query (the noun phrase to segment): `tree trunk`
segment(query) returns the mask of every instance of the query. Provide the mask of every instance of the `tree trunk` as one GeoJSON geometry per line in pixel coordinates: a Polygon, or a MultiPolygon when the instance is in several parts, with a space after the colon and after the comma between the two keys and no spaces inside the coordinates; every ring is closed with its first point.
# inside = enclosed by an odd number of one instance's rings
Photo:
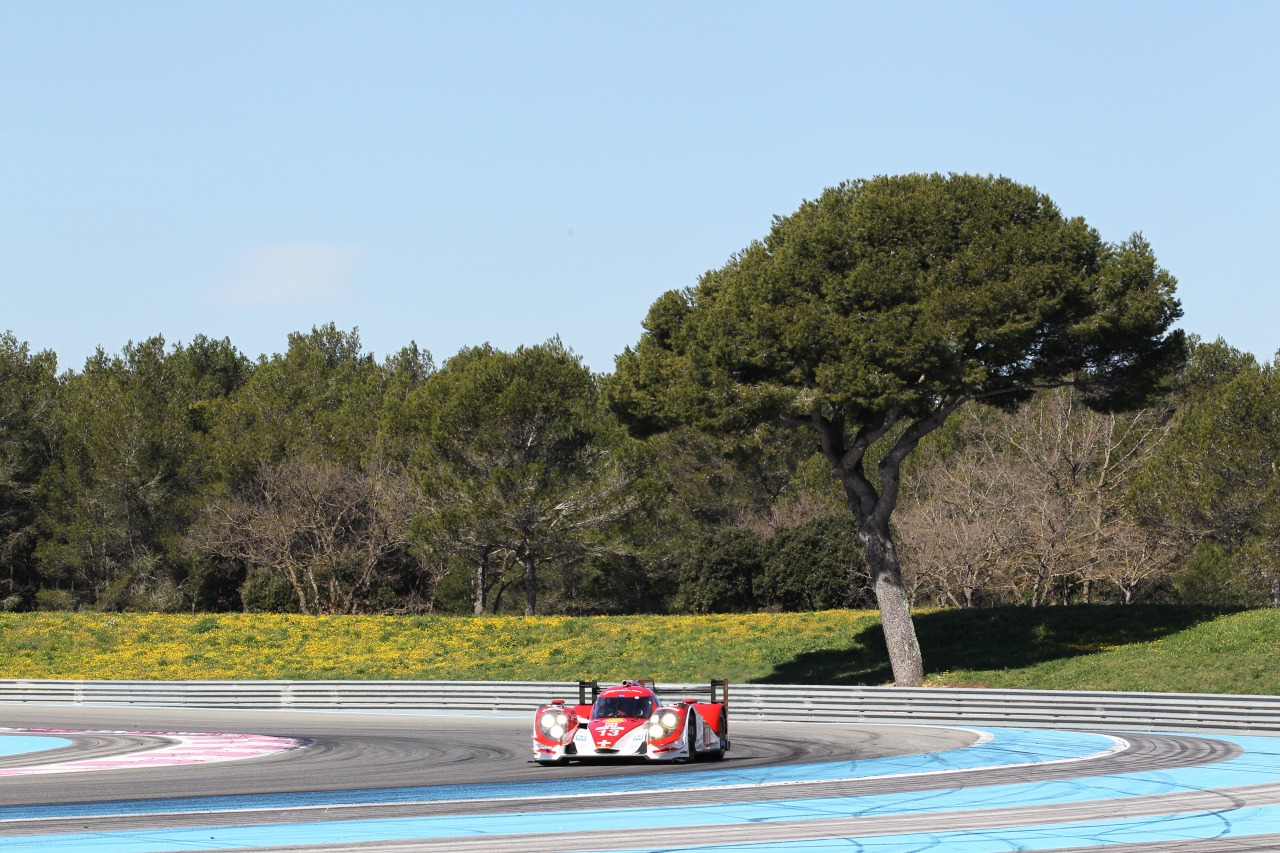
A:
{"type": "Polygon", "coordinates": [[[524,568],[524,574],[526,599],[524,616],[534,616],[536,608],[536,584],[535,557],[530,549],[524,549],[520,555],[520,560],[524,568]]]}
{"type": "Polygon", "coordinates": [[[859,533],[872,579],[895,685],[906,687],[921,686],[924,677],[922,658],[895,548],[888,531],[864,526],[859,533]]]}
{"type": "Polygon", "coordinates": [[[478,616],[485,614],[487,605],[486,596],[487,591],[489,554],[485,552],[480,555],[476,569],[476,574],[474,579],[473,602],[473,613],[478,616]]]}
{"type": "Polygon", "coordinates": [[[923,437],[941,425],[950,414],[964,402],[964,398],[950,398],[943,401],[932,413],[909,424],[877,465],[879,489],[866,477],[862,462],[868,448],[898,423],[899,412],[890,412],[877,422],[861,426],[851,445],[846,441],[844,415],[829,419],[816,413],[808,420],[818,431],[823,456],[832,463],[832,473],[842,484],[848,505],[858,525],[858,535],[870,571],[895,684],[906,687],[920,686],[924,680],[923,662],[898,559],[890,531],[889,520],[897,504],[901,483],[901,464],[923,437]]]}

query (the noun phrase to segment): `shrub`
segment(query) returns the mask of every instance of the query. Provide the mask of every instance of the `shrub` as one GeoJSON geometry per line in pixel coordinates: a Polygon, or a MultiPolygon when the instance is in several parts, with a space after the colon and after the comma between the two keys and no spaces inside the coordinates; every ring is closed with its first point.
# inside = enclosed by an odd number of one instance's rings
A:
{"type": "Polygon", "coordinates": [[[755,580],[762,570],[763,540],[749,529],[727,528],[716,532],[711,538],[697,545],[689,559],[681,568],[679,576],[679,601],[683,609],[696,613],[745,612],[756,608],[754,589],[755,580]]]}
{"type": "Polygon", "coordinates": [[[847,517],[826,516],[813,519],[792,528],[780,530],[770,539],[762,573],[756,584],[757,598],[761,605],[789,611],[830,609],[873,606],[873,598],[864,561],[851,520],[847,517]]]}

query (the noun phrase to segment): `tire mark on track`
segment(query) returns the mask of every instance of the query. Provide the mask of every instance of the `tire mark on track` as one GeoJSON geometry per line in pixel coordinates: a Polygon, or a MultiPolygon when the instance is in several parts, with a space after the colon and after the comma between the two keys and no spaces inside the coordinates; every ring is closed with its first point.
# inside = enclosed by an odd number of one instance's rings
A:
{"type": "MultiPolygon", "coordinates": [[[[151,735],[131,734],[71,732],[37,732],[73,742],[69,745],[31,753],[0,757],[0,769],[9,769],[115,757],[171,744],[175,742],[172,738],[151,735]]],[[[5,732],[31,734],[30,730],[17,730],[7,729],[5,732]]]]}
{"type": "MultiPolygon", "coordinates": [[[[520,724],[276,714],[227,719],[243,719],[243,730],[311,738],[310,748],[237,766],[235,762],[195,771],[130,772],[150,781],[140,787],[125,773],[96,773],[114,786],[8,786],[0,786],[0,816],[27,813],[23,801],[55,807],[78,800],[85,810],[75,816],[4,820],[0,833],[18,846],[48,844],[70,850],[83,838],[110,844],[132,828],[157,838],[191,833],[211,848],[239,836],[258,853],[288,850],[525,853],[651,849],[688,842],[712,846],[764,842],[781,851],[792,838],[839,843],[839,838],[866,838],[869,833],[903,834],[967,831],[999,839],[1002,828],[1131,816],[1156,828],[1172,810],[1199,808],[1209,821],[1222,814],[1224,826],[1252,805],[1280,818],[1280,785],[1176,791],[1177,782],[1124,794],[1096,777],[1159,772],[1232,761],[1244,750],[1226,737],[1119,733],[1128,745],[1113,753],[1046,763],[921,772],[813,782],[793,781],[706,790],[573,796],[557,795],[562,780],[587,790],[616,776],[646,788],[677,777],[686,785],[703,771],[782,768],[797,764],[848,761],[853,776],[862,760],[882,756],[932,755],[973,744],[975,733],[888,725],[787,726],[744,726],[729,761],[681,766],[603,764],[544,769],[527,763],[527,726],[520,724]],[[524,835],[520,823],[482,815],[548,816],[560,810],[590,813],[597,804],[602,809],[713,807],[702,815],[687,813],[684,827],[657,826],[645,831],[608,829],[607,817],[577,823],[587,830],[565,835],[546,822],[524,835]],[[498,790],[513,782],[521,789],[544,788],[548,795],[485,801],[342,803],[350,795],[393,798],[401,793],[428,795],[431,787],[481,786],[498,790]],[[180,796],[248,809],[269,802],[275,794],[328,800],[315,806],[145,815],[180,796]],[[986,786],[1057,784],[1071,799],[1014,800],[986,786]],[[458,831],[442,838],[390,838],[390,832],[416,833],[413,818],[446,818],[422,834],[439,834],[458,818],[458,831]],[[803,804],[769,810],[768,802],[823,798],[847,801],[830,812],[809,809],[806,820],[803,804]],[[270,834],[271,825],[296,823],[310,841],[303,847],[267,847],[290,837],[270,834]],[[396,828],[369,835],[364,828],[385,817],[405,821],[396,828]],[[858,798],[889,794],[889,805],[858,804],[858,798]],[[738,803],[736,817],[720,816],[714,805],[738,803]],[[477,827],[489,827],[493,834],[468,837],[471,814],[477,827]],[[108,816],[117,805],[139,809],[131,815],[108,816]],[[753,820],[756,801],[769,819],[753,820]],[[893,801],[903,793],[909,814],[893,801]],[[949,799],[946,790],[971,793],[949,799]],[[323,829],[341,819],[351,825],[323,829]]],[[[1253,820],[1251,837],[1106,846],[1107,853],[1258,853],[1280,849],[1270,828],[1253,820]]],[[[1192,769],[1190,778],[1224,778],[1218,771],[1192,769]]],[[[765,773],[764,777],[782,781],[795,773],[765,773]]],[[[1080,853],[1104,849],[1096,846],[1071,848],[1080,853]]],[[[156,718],[140,715],[149,727],[156,718]]]]}
{"type": "MultiPolygon", "coordinates": [[[[293,795],[302,800],[309,792],[330,800],[353,788],[389,791],[388,797],[403,789],[464,784],[533,784],[553,795],[562,780],[607,779],[621,775],[634,779],[703,773],[721,768],[764,768],[831,760],[860,760],[957,749],[974,744],[978,735],[966,731],[867,725],[814,727],[805,738],[776,737],[770,725],[740,723],[744,738],[724,762],[678,765],[601,763],[555,768],[536,767],[530,760],[528,732],[523,722],[482,719],[448,720],[342,715],[333,723],[333,715],[269,714],[246,716],[243,727],[228,726],[238,715],[216,715],[216,724],[226,731],[255,731],[282,737],[305,737],[311,742],[307,749],[219,766],[214,773],[208,768],[170,768],[163,772],[109,771],[60,779],[56,785],[38,777],[13,777],[0,788],[0,819],[74,803],[85,813],[97,802],[107,814],[115,803],[134,812],[154,799],[158,808],[179,798],[247,800],[259,795],[293,795]],[[334,736],[335,726],[346,733],[334,736]]],[[[122,718],[149,727],[174,724],[176,715],[130,710],[122,718]]],[[[84,711],[59,723],[81,723],[84,711]]],[[[192,721],[181,714],[182,725],[189,727],[192,721]]]]}
{"type": "MultiPolygon", "coordinates": [[[[1280,785],[1272,784],[1217,791],[1198,791],[1114,800],[1083,800],[1035,808],[1015,807],[874,816],[832,817],[740,823],[712,823],[674,827],[585,830],[561,833],[497,834],[329,843],[243,848],[258,853],[297,853],[302,849],[327,853],[407,853],[412,850],[433,853],[597,853],[601,851],[670,850],[687,846],[720,850],[730,847],[743,853],[750,853],[753,845],[775,845],[767,849],[788,849],[795,843],[828,841],[852,849],[878,850],[898,844],[897,838],[913,838],[907,845],[914,850],[948,850],[948,838],[967,833],[980,834],[993,843],[985,849],[1027,849],[996,841],[1005,831],[1041,826],[1097,823],[1100,811],[1108,816],[1099,833],[1108,832],[1126,820],[1152,819],[1162,823],[1170,814],[1214,816],[1226,809],[1274,806],[1280,802],[1280,785]],[[932,835],[937,840],[922,847],[917,839],[932,835]]],[[[1065,848],[1053,846],[1054,853],[1227,853],[1277,850],[1276,835],[1269,833],[1229,839],[1191,839],[1133,844],[1100,843],[1093,846],[1065,848]]]]}
{"type": "MultiPolygon", "coordinates": [[[[117,831],[180,826],[215,826],[232,821],[245,826],[348,820],[491,815],[531,811],[548,812],[567,810],[696,806],[843,797],[860,797],[888,793],[941,791],[1020,783],[1030,784],[1129,773],[1179,769],[1230,760],[1243,752],[1238,745],[1216,740],[1175,735],[1126,734],[1127,747],[1117,752],[1068,762],[994,767],[982,769],[810,782],[765,783],[670,790],[609,792],[528,798],[430,801],[429,790],[422,792],[422,798],[407,802],[382,802],[367,804],[322,804],[299,808],[261,808],[257,810],[186,812],[168,814],[93,816],[94,829],[117,831]]],[[[5,833],[25,835],[60,832],[83,824],[84,816],[4,822],[5,833]]]]}

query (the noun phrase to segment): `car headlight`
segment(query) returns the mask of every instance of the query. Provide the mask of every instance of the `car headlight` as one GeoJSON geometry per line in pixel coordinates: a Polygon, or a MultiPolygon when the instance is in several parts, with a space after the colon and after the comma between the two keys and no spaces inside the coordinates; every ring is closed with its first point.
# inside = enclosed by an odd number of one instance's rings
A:
{"type": "Polygon", "coordinates": [[[670,738],[680,727],[681,717],[677,711],[672,709],[665,709],[657,712],[651,716],[647,731],[650,740],[661,740],[670,738]]]}
{"type": "Polygon", "coordinates": [[[552,739],[558,740],[563,737],[567,730],[569,721],[566,713],[558,709],[548,709],[539,715],[538,725],[543,734],[552,739]]]}

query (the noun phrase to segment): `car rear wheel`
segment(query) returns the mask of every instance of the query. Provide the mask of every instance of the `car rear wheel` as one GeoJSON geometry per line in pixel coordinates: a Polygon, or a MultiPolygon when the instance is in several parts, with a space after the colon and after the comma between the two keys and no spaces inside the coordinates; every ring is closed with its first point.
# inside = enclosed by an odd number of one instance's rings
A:
{"type": "Polygon", "coordinates": [[[722,760],[729,748],[729,744],[727,728],[727,714],[722,710],[719,720],[718,731],[719,735],[718,742],[718,747],[707,754],[713,760],[722,760]]]}

